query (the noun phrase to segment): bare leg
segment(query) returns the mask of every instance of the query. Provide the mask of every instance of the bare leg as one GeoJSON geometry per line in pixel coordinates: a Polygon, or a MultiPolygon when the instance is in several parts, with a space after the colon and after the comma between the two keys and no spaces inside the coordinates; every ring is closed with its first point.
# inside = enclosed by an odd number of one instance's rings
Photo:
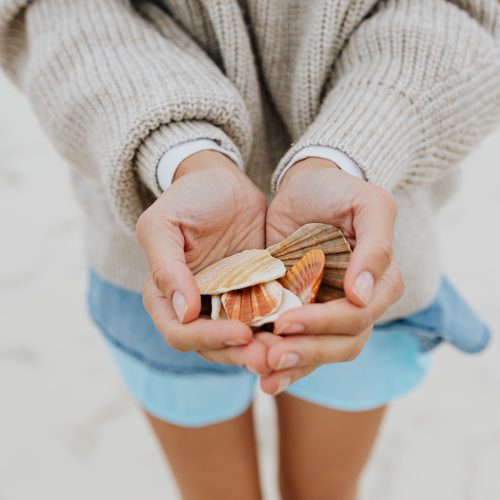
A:
{"type": "Polygon", "coordinates": [[[251,408],[242,415],[231,420],[201,428],[190,428],[173,425],[146,414],[154,430],[176,478],[184,500],[232,500],[237,498],[241,500],[261,500],[252,412],[251,408]]]}
{"type": "Polygon", "coordinates": [[[309,403],[286,394],[277,396],[280,443],[280,483],[283,500],[355,500],[357,495],[357,486],[359,477],[368,458],[378,432],[385,409],[381,408],[365,412],[340,412],[309,403]]]}

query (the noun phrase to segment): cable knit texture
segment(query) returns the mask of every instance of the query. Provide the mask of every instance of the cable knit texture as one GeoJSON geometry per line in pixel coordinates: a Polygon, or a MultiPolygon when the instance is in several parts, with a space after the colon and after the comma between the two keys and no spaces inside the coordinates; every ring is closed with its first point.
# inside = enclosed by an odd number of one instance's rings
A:
{"type": "Polygon", "coordinates": [[[280,0],[0,0],[0,63],[15,82],[27,93],[42,125],[62,155],[75,167],[73,174],[76,191],[87,217],[87,248],[91,266],[103,277],[128,289],[140,290],[146,273],[145,261],[132,234],[137,217],[161,193],[156,178],[157,162],[168,148],[192,139],[209,138],[235,153],[255,183],[268,193],[291,156],[307,145],[336,147],[357,162],[369,181],[393,192],[400,205],[394,242],[407,287],[406,296],[385,315],[384,321],[426,307],[437,290],[440,270],[436,247],[436,211],[448,195],[460,160],[496,123],[500,114],[500,3],[496,0],[280,0]]]}

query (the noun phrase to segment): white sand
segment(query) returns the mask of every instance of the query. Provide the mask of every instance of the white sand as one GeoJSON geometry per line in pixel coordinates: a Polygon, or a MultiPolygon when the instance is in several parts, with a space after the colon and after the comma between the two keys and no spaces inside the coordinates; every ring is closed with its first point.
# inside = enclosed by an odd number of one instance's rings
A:
{"type": "MultiPolygon", "coordinates": [[[[0,305],[0,500],[162,499],[178,499],[172,479],[167,476],[158,450],[143,419],[124,389],[93,326],[86,317],[84,298],[86,272],[81,249],[80,215],[68,186],[67,168],[44,138],[23,98],[4,79],[0,80],[0,212],[1,216],[0,305]]],[[[364,481],[362,500],[499,500],[500,492],[500,346],[496,339],[484,355],[468,357],[447,346],[436,351],[432,373],[420,388],[393,406],[364,481]]],[[[466,173],[460,194],[446,210],[442,226],[444,265],[453,280],[496,330],[500,330],[500,305],[499,300],[500,260],[500,133],[495,133],[466,163],[466,173]]],[[[259,423],[265,430],[262,441],[267,499],[277,499],[272,479],[273,457],[272,406],[268,398],[259,397],[259,423]]]]}

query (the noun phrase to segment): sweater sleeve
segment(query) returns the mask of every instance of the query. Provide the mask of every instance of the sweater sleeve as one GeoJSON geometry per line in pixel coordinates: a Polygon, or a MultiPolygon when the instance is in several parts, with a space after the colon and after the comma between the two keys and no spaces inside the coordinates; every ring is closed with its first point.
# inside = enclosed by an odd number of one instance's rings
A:
{"type": "Polygon", "coordinates": [[[179,143],[202,138],[213,140],[236,155],[241,166],[251,147],[251,125],[242,97],[218,68],[188,35],[164,12],[151,3],[149,12],[135,10],[131,1],[123,0],[0,0],[0,62],[9,75],[27,94],[43,127],[61,154],[84,173],[100,180],[104,186],[112,210],[123,227],[133,231],[137,219],[145,207],[144,184],[153,192],[158,192],[156,170],[160,158],[167,149],[179,143]],[[160,30],[146,15],[162,16],[160,30]]]}
{"type": "Polygon", "coordinates": [[[433,182],[443,176],[467,154],[470,149],[492,129],[500,116],[500,3],[496,0],[387,0],[379,3],[373,13],[360,24],[351,36],[334,67],[318,115],[281,161],[273,177],[274,190],[281,172],[296,152],[310,145],[330,146],[343,151],[361,167],[368,181],[390,190],[407,186],[433,182]]]}

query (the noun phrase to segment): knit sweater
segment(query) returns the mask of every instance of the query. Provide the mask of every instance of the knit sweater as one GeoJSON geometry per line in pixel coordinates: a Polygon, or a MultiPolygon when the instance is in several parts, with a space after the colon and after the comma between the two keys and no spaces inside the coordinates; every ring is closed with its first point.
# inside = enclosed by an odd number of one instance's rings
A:
{"type": "Polygon", "coordinates": [[[0,63],[15,82],[26,92],[46,133],[71,166],[75,189],[86,216],[86,246],[90,265],[101,277],[130,290],[140,290],[146,275],[146,262],[132,232],[139,214],[162,192],[155,177],[159,160],[170,147],[195,139],[209,138],[235,154],[240,165],[261,189],[270,194],[281,170],[298,150],[311,145],[333,147],[345,153],[361,167],[367,181],[391,191],[400,205],[395,234],[395,250],[406,284],[406,295],[385,314],[384,321],[425,308],[436,292],[441,272],[436,241],[437,211],[453,190],[460,160],[493,126],[500,115],[500,3],[496,0],[317,0],[0,0],[0,63]]]}

